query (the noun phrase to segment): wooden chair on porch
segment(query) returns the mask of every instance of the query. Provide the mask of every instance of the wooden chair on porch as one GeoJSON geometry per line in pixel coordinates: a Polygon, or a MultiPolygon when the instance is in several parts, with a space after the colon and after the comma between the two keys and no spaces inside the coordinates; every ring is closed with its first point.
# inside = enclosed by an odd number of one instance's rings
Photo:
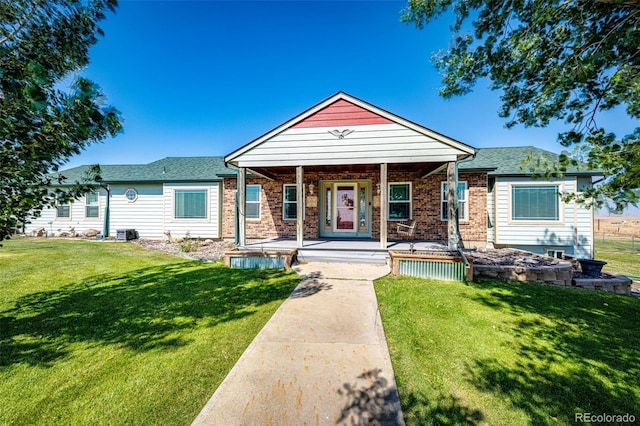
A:
{"type": "Polygon", "coordinates": [[[408,224],[398,223],[397,226],[397,234],[404,238],[405,239],[412,241],[414,239],[416,227],[416,221],[414,220],[408,224]]]}

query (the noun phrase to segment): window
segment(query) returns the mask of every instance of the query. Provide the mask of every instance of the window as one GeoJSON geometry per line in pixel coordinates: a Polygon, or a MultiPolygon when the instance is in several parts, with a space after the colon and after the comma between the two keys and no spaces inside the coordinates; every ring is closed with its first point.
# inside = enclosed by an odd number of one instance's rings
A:
{"type": "Polygon", "coordinates": [[[208,191],[205,189],[188,189],[183,190],[174,190],[174,217],[177,219],[207,219],[207,199],[208,191]]]}
{"type": "Polygon", "coordinates": [[[261,185],[246,185],[246,218],[259,220],[261,216],[261,185]]]}
{"type": "Polygon", "coordinates": [[[560,221],[559,196],[559,185],[512,185],[511,190],[511,219],[514,221],[560,221]]]}
{"type": "Polygon", "coordinates": [[[99,192],[92,192],[85,195],[85,218],[99,218],[99,192]]]}
{"type": "Polygon", "coordinates": [[[411,219],[412,210],[411,189],[411,183],[391,183],[389,186],[389,220],[407,220],[411,219]]]}
{"type": "Polygon", "coordinates": [[[359,202],[359,209],[360,221],[359,226],[363,229],[366,225],[366,188],[362,186],[359,189],[360,196],[359,197],[360,201],[359,202]]]}
{"type": "Polygon", "coordinates": [[[555,258],[562,259],[564,258],[564,250],[560,249],[547,249],[546,251],[548,256],[555,258]]]}
{"type": "MultiPolygon", "coordinates": [[[[456,196],[458,200],[458,220],[468,220],[468,199],[467,182],[462,181],[457,183],[457,191],[456,196]]],[[[441,216],[442,220],[448,220],[448,202],[447,195],[448,187],[447,182],[442,182],[441,189],[441,216]]]]}
{"type": "Polygon", "coordinates": [[[71,215],[71,211],[69,202],[65,204],[60,204],[56,206],[56,218],[59,219],[70,219],[71,215]]]}
{"type": "Polygon", "coordinates": [[[290,184],[285,184],[283,187],[283,218],[286,220],[290,220],[297,219],[297,186],[290,184]]]}
{"type": "Polygon", "coordinates": [[[325,209],[326,207],[325,216],[325,224],[328,226],[332,225],[331,224],[332,206],[332,191],[331,187],[326,187],[325,190],[325,200],[326,204],[325,209]]]}
{"type": "Polygon", "coordinates": [[[136,190],[132,188],[130,188],[125,191],[125,199],[129,202],[134,202],[137,200],[138,196],[138,194],[136,190]]]}

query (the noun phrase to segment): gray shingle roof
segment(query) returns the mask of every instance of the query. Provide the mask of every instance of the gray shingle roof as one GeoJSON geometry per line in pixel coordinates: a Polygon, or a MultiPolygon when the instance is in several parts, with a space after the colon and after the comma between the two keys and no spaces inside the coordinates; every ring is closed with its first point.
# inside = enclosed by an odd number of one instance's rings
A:
{"type": "MultiPolygon", "coordinates": [[[[168,157],[146,164],[114,165],[100,165],[102,181],[106,183],[159,182],[190,182],[219,181],[226,177],[237,176],[237,169],[233,167],[227,167],[224,162],[224,157],[168,157]]],[[[534,158],[540,156],[546,158],[552,163],[558,159],[558,154],[531,146],[512,147],[482,148],[476,149],[476,157],[470,160],[464,160],[459,163],[459,171],[485,171],[491,176],[507,175],[516,176],[527,176],[532,174],[526,168],[522,169],[522,162],[529,154],[534,158]]],[[[66,177],[65,183],[71,183],[82,180],[90,166],[83,165],[53,174],[66,177]]],[[[602,175],[600,171],[594,170],[570,168],[566,174],[571,175],[602,175]]]]}
{"type": "MultiPolygon", "coordinates": [[[[549,151],[531,146],[513,147],[477,148],[475,158],[469,161],[464,160],[459,163],[458,171],[487,171],[489,176],[509,175],[516,176],[528,176],[532,174],[527,167],[523,167],[523,160],[529,156],[534,159],[541,157],[547,160],[552,164],[558,161],[559,155],[549,151]]],[[[602,171],[589,169],[583,168],[569,167],[565,174],[570,175],[601,175],[602,171]]]]}
{"type": "MultiPolygon", "coordinates": [[[[222,176],[236,175],[237,171],[233,168],[225,166],[223,157],[166,157],[166,158],[147,164],[115,165],[100,165],[102,181],[106,183],[129,182],[188,182],[217,181],[222,180],[222,176]]],[[[71,183],[81,180],[90,166],[84,165],[55,173],[54,176],[61,175],[67,178],[64,182],[71,183]]]]}

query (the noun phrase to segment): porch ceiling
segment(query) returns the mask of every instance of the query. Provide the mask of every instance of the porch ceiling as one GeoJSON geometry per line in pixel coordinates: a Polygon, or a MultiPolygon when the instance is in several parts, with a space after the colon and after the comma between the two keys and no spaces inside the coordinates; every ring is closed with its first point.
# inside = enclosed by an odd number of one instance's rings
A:
{"type": "MultiPolygon", "coordinates": [[[[346,165],[322,165],[304,166],[305,173],[312,172],[324,173],[339,172],[353,172],[376,173],[380,173],[380,164],[348,164],[346,165]]],[[[420,176],[424,176],[440,167],[446,163],[434,162],[427,163],[394,163],[388,164],[388,172],[417,172],[420,176]]],[[[263,176],[274,179],[280,176],[287,175],[295,175],[296,171],[296,167],[290,166],[280,166],[276,167],[254,167],[250,168],[251,171],[263,176]]]]}

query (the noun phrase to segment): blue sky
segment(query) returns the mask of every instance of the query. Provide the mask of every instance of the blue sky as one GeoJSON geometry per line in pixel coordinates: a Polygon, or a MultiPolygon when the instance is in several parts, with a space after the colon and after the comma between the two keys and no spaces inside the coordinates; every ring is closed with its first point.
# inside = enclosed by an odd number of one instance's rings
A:
{"type": "MultiPolygon", "coordinates": [[[[504,129],[504,120],[498,117],[499,93],[487,90],[488,82],[482,80],[472,94],[451,100],[439,98],[440,77],[430,60],[432,51],[448,48],[450,21],[444,20],[419,30],[398,20],[406,1],[133,1],[121,0],[119,9],[101,24],[106,35],[90,50],[91,64],[81,72],[102,87],[110,103],[123,113],[125,130],[123,134],[90,147],[66,165],[144,163],[168,156],[226,155],[340,90],[441,133],[476,147],[533,145],[556,152],[563,150],[555,139],[561,127],[504,129]]],[[[611,114],[600,121],[622,131],[628,129],[624,119],[611,114]]]]}

